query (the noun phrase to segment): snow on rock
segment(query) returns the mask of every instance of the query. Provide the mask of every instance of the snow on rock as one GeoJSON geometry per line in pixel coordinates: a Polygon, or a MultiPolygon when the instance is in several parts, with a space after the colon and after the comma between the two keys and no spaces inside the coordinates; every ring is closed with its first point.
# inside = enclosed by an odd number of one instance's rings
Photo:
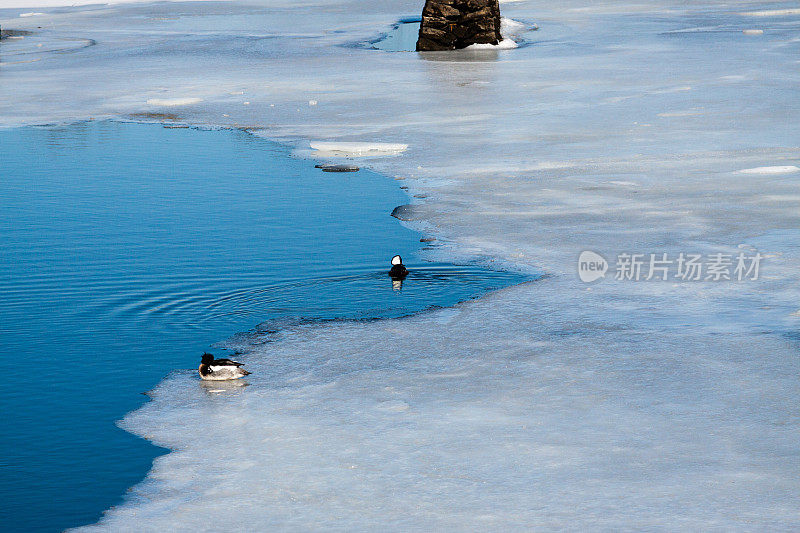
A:
{"type": "Polygon", "coordinates": [[[473,44],[465,48],[468,50],[505,50],[517,48],[517,43],[511,39],[503,39],[496,45],[486,43],[480,44],[473,44]]]}

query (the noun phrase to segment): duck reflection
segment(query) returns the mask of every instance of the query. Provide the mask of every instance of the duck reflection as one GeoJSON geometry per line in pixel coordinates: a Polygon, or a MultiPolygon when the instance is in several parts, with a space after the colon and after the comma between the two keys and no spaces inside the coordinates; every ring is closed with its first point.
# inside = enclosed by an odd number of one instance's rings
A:
{"type": "Polygon", "coordinates": [[[206,381],[200,380],[199,384],[204,390],[205,393],[211,396],[225,395],[241,391],[245,387],[250,384],[245,381],[238,380],[220,381],[206,381]]]}

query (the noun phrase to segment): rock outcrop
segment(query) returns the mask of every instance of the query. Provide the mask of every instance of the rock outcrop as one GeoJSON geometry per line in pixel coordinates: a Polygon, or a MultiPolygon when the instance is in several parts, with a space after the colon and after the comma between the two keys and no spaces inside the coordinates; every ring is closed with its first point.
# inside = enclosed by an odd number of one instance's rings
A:
{"type": "Polygon", "coordinates": [[[432,51],[461,49],[473,44],[498,44],[501,39],[500,28],[501,22],[499,4],[498,0],[426,0],[422,15],[420,31],[416,47],[418,51],[432,51]]]}

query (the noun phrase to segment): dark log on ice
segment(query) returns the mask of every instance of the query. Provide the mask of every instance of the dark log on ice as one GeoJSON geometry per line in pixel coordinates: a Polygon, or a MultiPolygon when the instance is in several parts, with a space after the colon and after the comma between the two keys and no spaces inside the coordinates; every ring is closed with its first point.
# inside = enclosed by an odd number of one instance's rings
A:
{"type": "Polygon", "coordinates": [[[320,169],[324,172],[356,172],[360,170],[360,167],[353,165],[327,164],[318,164],[314,167],[320,169]]]}
{"type": "Polygon", "coordinates": [[[420,30],[416,48],[420,51],[433,51],[461,49],[473,44],[498,44],[501,39],[500,28],[501,20],[498,0],[426,0],[422,15],[420,30]]]}

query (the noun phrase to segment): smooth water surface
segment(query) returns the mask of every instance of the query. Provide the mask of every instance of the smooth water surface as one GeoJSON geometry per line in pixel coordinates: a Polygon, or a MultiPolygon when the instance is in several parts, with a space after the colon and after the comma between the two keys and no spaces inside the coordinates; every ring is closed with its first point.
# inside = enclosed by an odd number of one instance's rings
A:
{"type": "Polygon", "coordinates": [[[417,17],[413,18],[409,17],[401,20],[394,24],[390,31],[376,41],[372,42],[372,46],[377,49],[392,52],[397,52],[416,51],[416,43],[420,32],[421,19],[417,17]]]}
{"type": "Polygon", "coordinates": [[[420,236],[389,216],[393,207],[409,200],[392,180],[368,171],[344,174],[322,173],[311,161],[290,157],[287,149],[241,131],[172,129],[150,124],[93,122],[64,126],[0,130],[0,294],[0,330],[4,360],[3,474],[0,486],[4,530],[58,530],[95,521],[103,510],[120,501],[125,490],[143,477],[160,450],[116,427],[114,423],[145,400],[144,393],[173,369],[195,368],[200,354],[215,343],[267,321],[288,317],[312,319],[389,317],[452,304],[522,280],[521,276],[469,267],[427,263],[418,258],[420,236]],[[398,291],[386,274],[390,256],[400,252],[413,272],[398,291]]]}

